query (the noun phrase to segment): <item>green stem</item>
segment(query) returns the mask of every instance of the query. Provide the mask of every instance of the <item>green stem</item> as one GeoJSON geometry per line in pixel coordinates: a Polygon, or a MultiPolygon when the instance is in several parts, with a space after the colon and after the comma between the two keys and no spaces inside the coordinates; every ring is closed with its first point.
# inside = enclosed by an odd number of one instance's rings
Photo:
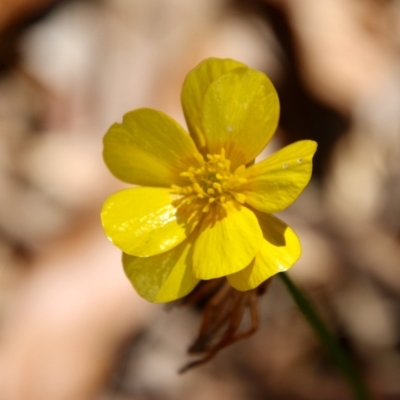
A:
{"type": "Polygon", "coordinates": [[[357,400],[371,400],[372,398],[358,372],[351,360],[328,329],[316,311],[311,302],[301,290],[301,289],[296,286],[286,273],[278,274],[301,311],[304,315],[320,340],[344,377],[348,382],[352,389],[357,400]]]}

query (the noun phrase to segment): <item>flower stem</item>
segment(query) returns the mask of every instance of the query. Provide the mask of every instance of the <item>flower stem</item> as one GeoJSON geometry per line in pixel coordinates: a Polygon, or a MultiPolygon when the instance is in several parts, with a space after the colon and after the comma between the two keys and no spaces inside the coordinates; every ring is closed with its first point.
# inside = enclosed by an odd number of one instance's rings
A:
{"type": "Polygon", "coordinates": [[[310,301],[302,291],[290,278],[285,272],[278,274],[301,311],[311,326],[340,371],[351,387],[357,400],[373,400],[367,388],[351,360],[321,319],[310,301]]]}

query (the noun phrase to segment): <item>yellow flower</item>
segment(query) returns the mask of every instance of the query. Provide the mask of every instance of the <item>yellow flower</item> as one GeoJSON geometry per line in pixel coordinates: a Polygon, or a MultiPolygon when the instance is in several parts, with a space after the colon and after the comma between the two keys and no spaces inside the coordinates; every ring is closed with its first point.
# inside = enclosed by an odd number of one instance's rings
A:
{"type": "Polygon", "coordinates": [[[301,246],[293,230],[271,214],[283,210],[296,199],[310,180],[312,169],[312,158],[318,145],[312,140],[299,141],[280,150],[261,162],[253,165],[255,158],[271,139],[277,126],[279,115],[279,101],[273,85],[264,74],[234,60],[212,58],[205,60],[189,73],[183,85],[181,100],[190,135],[175,121],[160,111],[144,108],[128,112],[121,123],[113,124],[104,137],[104,160],[111,172],[125,182],[142,186],[118,191],[106,200],[101,213],[102,224],[109,239],[123,251],[123,263],[126,274],[139,294],[150,301],[168,302],[189,294],[200,280],[207,280],[226,276],[230,284],[239,291],[251,290],[275,274],[291,267],[301,255],[301,246]]]}

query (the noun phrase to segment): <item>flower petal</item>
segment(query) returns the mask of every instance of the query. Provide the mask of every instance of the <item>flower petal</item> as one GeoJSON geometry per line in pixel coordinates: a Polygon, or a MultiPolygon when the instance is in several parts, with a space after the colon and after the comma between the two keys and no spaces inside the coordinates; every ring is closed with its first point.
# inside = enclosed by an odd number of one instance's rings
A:
{"type": "Polygon", "coordinates": [[[240,176],[247,179],[247,182],[238,190],[246,196],[246,203],[260,211],[268,213],[273,213],[281,211],[287,207],[299,196],[310,180],[312,171],[312,158],[317,148],[317,143],[310,140],[305,140],[296,142],[280,150],[261,162],[253,165],[244,171],[240,176]]]}
{"type": "Polygon", "coordinates": [[[251,210],[236,203],[227,203],[227,210],[218,205],[220,212],[209,213],[203,220],[198,230],[193,234],[197,235],[194,247],[193,260],[193,273],[196,278],[206,280],[221,277],[238,271],[246,267],[254,257],[259,250],[262,242],[262,232],[255,215],[251,210]]]}
{"type": "Polygon", "coordinates": [[[192,244],[188,239],[165,253],[145,258],[133,256],[123,253],[123,264],[125,272],[138,294],[149,301],[156,302],[167,302],[175,300],[184,296],[192,291],[199,281],[193,275],[191,271],[191,259],[188,255],[191,248],[192,244]]]}
{"type": "Polygon", "coordinates": [[[142,257],[152,256],[169,250],[179,244],[187,237],[197,224],[196,215],[185,214],[181,207],[176,207],[175,196],[170,194],[170,189],[141,187],[122,190],[110,196],[104,204],[101,213],[102,224],[108,238],[125,253],[142,257]]]}
{"type": "Polygon", "coordinates": [[[210,154],[219,154],[223,147],[226,152],[226,157],[231,160],[233,169],[241,165],[245,165],[252,161],[263,149],[270,140],[274,133],[277,126],[279,115],[279,100],[275,88],[265,74],[249,68],[238,68],[216,79],[210,86],[204,98],[202,120],[206,142],[210,154]]]}
{"type": "Polygon", "coordinates": [[[199,162],[195,155],[200,156],[192,139],[177,122],[162,112],[146,108],[142,108],[125,114],[122,123],[116,123],[111,126],[104,137],[104,148],[103,155],[105,163],[113,174],[118,178],[129,183],[147,186],[168,186],[182,182],[179,173],[185,171],[191,166],[198,166],[199,162]]]}
{"type": "Polygon", "coordinates": [[[261,227],[263,231],[264,239],[261,247],[255,258],[248,267],[238,272],[227,277],[230,284],[236,289],[240,291],[244,291],[253,289],[266,280],[279,272],[286,271],[297,261],[301,254],[301,246],[298,238],[294,231],[279,219],[268,214],[257,213],[261,227]]]}
{"type": "Polygon", "coordinates": [[[202,62],[188,74],[183,85],[181,97],[182,106],[189,131],[198,148],[203,154],[207,154],[206,144],[203,132],[202,123],[202,112],[203,100],[207,90],[212,82],[224,74],[239,67],[245,67],[245,64],[230,59],[208,58],[202,62]]]}

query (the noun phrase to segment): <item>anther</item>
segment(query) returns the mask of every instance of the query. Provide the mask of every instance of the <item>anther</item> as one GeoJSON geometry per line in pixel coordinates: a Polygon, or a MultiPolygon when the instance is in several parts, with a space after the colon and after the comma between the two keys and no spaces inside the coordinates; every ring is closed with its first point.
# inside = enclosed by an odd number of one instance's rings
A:
{"type": "Polygon", "coordinates": [[[220,183],[214,182],[213,184],[213,188],[214,188],[220,193],[222,193],[222,188],[220,183]]]}
{"type": "Polygon", "coordinates": [[[187,171],[188,172],[184,172],[180,173],[181,178],[182,177],[193,178],[194,176],[195,175],[191,172],[187,171]]]}

